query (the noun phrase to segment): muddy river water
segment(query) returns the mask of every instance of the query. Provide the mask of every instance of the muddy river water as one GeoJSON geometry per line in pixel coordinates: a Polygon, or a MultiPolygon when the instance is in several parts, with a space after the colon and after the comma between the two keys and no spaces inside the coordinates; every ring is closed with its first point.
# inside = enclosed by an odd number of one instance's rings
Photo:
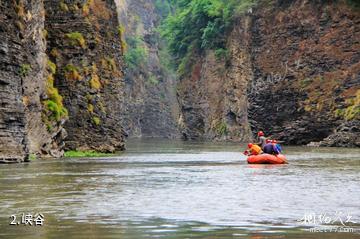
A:
{"type": "Polygon", "coordinates": [[[103,158],[71,158],[51,160],[37,160],[30,163],[9,165],[0,165],[0,238],[200,238],[360,238],[360,149],[285,147],[285,153],[289,161],[289,165],[247,165],[245,156],[241,154],[246,146],[232,143],[211,143],[156,140],[131,140],[128,144],[128,150],[120,155],[103,158]],[[43,226],[35,226],[35,218],[39,213],[43,215],[43,226]],[[33,226],[29,225],[30,218],[24,223],[24,215],[33,215],[33,226]]]}

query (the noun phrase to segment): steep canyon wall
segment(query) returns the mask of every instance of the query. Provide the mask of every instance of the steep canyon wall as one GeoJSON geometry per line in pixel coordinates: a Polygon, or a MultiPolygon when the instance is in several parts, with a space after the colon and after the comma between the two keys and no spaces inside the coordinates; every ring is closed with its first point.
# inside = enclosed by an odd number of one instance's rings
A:
{"type": "Polygon", "coordinates": [[[47,11],[45,25],[48,35],[48,45],[47,52],[51,61],[56,65],[57,70],[54,76],[55,84],[64,99],[64,104],[68,111],[68,119],[65,124],[68,134],[65,141],[67,149],[76,150],[94,150],[102,152],[113,152],[124,148],[123,138],[122,117],[121,113],[124,102],[123,93],[124,87],[123,68],[122,33],[119,28],[118,19],[115,2],[111,0],[104,1],[100,0],[82,1],[65,1],[61,4],[56,0],[45,0],[45,7],[47,11]]]}
{"type": "Polygon", "coordinates": [[[342,1],[325,3],[320,1],[302,1],[275,1],[271,4],[261,4],[237,19],[227,41],[228,55],[217,60],[213,51],[209,50],[202,55],[193,56],[191,70],[181,78],[178,91],[181,108],[181,122],[183,137],[191,139],[209,139],[243,141],[252,139],[257,130],[263,130],[269,135],[291,144],[306,144],[311,142],[325,140],[320,144],[331,146],[360,146],[359,127],[360,72],[359,66],[360,52],[359,10],[342,1]]]}
{"type": "Polygon", "coordinates": [[[123,83],[123,52],[116,8],[114,1],[91,0],[87,1],[53,1],[16,0],[0,2],[0,161],[4,162],[28,160],[30,153],[45,157],[58,157],[63,155],[64,149],[91,150],[110,152],[124,148],[124,132],[122,127],[123,83]]]}

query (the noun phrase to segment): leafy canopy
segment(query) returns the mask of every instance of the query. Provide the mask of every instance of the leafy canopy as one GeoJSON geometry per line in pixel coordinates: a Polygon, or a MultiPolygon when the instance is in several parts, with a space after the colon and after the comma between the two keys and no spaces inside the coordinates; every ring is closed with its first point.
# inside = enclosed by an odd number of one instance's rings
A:
{"type": "Polygon", "coordinates": [[[196,50],[201,51],[205,49],[210,49],[225,48],[225,36],[231,27],[236,16],[242,13],[255,4],[256,0],[178,0],[176,3],[176,9],[175,13],[168,16],[162,26],[161,32],[163,36],[167,38],[171,52],[177,60],[180,60],[186,56],[189,51],[196,50]]]}

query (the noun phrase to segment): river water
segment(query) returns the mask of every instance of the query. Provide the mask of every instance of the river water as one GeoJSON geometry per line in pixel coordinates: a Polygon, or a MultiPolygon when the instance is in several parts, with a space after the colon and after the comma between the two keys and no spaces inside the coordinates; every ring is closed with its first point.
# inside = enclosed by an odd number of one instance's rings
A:
{"type": "Polygon", "coordinates": [[[27,164],[0,165],[0,238],[179,238],[356,238],[360,238],[360,149],[285,147],[285,152],[289,161],[289,165],[248,165],[242,152],[245,146],[231,143],[211,143],[151,140],[139,141],[134,140],[129,142],[127,152],[117,156],[104,158],[85,158],[49,160],[37,160],[27,164]],[[43,226],[26,225],[21,222],[22,213],[33,215],[42,213],[45,221],[43,226]],[[9,225],[12,220],[11,215],[15,215],[19,225],[9,225]],[[324,232],[314,232],[315,228],[324,232]]]}

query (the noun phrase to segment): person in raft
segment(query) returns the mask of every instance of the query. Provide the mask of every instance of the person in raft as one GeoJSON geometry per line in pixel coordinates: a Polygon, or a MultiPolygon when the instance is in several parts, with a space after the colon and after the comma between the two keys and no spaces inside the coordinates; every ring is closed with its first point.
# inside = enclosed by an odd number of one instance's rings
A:
{"type": "Polygon", "coordinates": [[[250,143],[248,145],[248,149],[243,153],[246,155],[258,155],[262,153],[262,150],[258,145],[250,143]]]}
{"type": "Polygon", "coordinates": [[[282,148],[280,144],[275,140],[272,140],[272,142],[277,151],[281,154],[282,152],[282,148]]]}
{"type": "Polygon", "coordinates": [[[271,140],[267,139],[266,142],[266,143],[263,149],[263,152],[267,154],[277,155],[281,153],[279,151],[275,144],[273,144],[271,140]]]}
{"type": "Polygon", "coordinates": [[[264,137],[264,133],[263,131],[259,131],[257,135],[258,135],[258,142],[256,144],[262,148],[263,150],[265,145],[266,144],[266,140],[267,140],[265,136],[264,137]]]}

